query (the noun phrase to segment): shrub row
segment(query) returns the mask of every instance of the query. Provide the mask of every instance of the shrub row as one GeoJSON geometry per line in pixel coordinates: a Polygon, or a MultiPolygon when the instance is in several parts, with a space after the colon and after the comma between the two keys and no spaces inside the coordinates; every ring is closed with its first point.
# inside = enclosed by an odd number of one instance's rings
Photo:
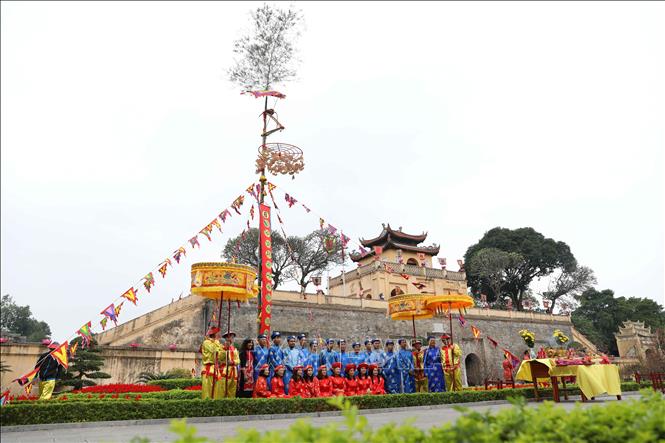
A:
{"type": "Polygon", "coordinates": [[[201,377],[197,378],[186,378],[174,379],[152,380],[147,382],[148,385],[152,385],[161,387],[166,390],[175,389],[183,389],[192,386],[201,385],[201,377]]]}
{"type": "MultiPolygon", "coordinates": [[[[169,418],[277,414],[329,411],[337,409],[324,398],[306,399],[297,398],[285,399],[241,399],[201,400],[195,391],[171,391],[142,394],[141,401],[127,400],[121,397],[112,401],[82,398],[78,401],[20,402],[3,407],[0,411],[0,421],[2,425],[23,425],[28,424],[169,418]],[[194,394],[198,398],[190,398],[194,394]],[[169,401],[175,399],[181,401],[169,401]]],[[[533,398],[533,389],[502,389],[504,390],[447,392],[441,393],[403,394],[350,397],[349,400],[360,409],[373,409],[475,402],[479,401],[502,400],[511,397],[533,398]]],[[[637,383],[627,383],[622,386],[624,391],[637,390],[637,383]]],[[[551,397],[552,389],[539,390],[544,397],[551,397]]],[[[571,395],[579,394],[579,390],[571,389],[571,395]]]]}

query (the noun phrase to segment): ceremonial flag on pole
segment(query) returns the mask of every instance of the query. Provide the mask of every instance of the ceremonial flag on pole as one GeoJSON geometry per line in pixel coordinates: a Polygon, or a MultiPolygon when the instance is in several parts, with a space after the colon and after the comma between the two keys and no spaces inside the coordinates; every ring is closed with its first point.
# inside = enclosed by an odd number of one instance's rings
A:
{"type": "Polygon", "coordinates": [[[244,195],[240,195],[240,196],[236,198],[232,204],[232,207],[236,212],[239,216],[241,214],[239,210],[239,208],[243,205],[244,201],[244,195]]]}
{"type": "Polygon", "coordinates": [[[438,258],[438,261],[442,269],[446,269],[446,258],[438,258]]]}
{"type": "Polygon", "coordinates": [[[508,356],[513,366],[513,367],[517,368],[520,364],[520,359],[509,351],[509,350],[504,348],[503,351],[504,351],[504,355],[508,356]]]}
{"type": "Polygon", "coordinates": [[[485,337],[489,340],[492,345],[492,346],[496,348],[498,346],[498,342],[489,336],[485,337]]]}
{"type": "Polygon", "coordinates": [[[186,250],[184,247],[177,248],[179,249],[175,251],[173,256],[177,263],[179,264],[179,262],[183,255],[186,256],[186,250]]]}
{"type": "Polygon", "coordinates": [[[147,291],[150,292],[151,287],[154,286],[155,282],[152,272],[150,272],[143,278],[144,280],[143,284],[147,291]]]}
{"type": "Polygon", "coordinates": [[[331,235],[335,235],[337,231],[337,228],[330,224],[328,224],[328,228],[327,226],[328,231],[331,235]]]}
{"type": "Polygon", "coordinates": [[[277,91],[271,90],[265,90],[263,91],[247,91],[241,92],[241,95],[245,95],[247,94],[252,95],[256,98],[264,97],[266,96],[270,96],[278,98],[283,99],[287,96],[286,95],[277,91]]]}
{"type": "Polygon", "coordinates": [[[257,198],[257,196],[254,188],[254,184],[251,184],[246,190],[246,192],[253,196],[253,197],[257,198]]]}
{"type": "Polygon", "coordinates": [[[91,326],[91,322],[89,321],[80,328],[77,332],[78,335],[81,336],[82,340],[82,345],[85,349],[85,347],[89,346],[90,343],[92,339],[91,326]]]}
{"type": "Polygon", "coordinates": [[[17,379],[13,380],[13,382],[18,382],[19,386],[23,386],[27,384],[31,384],[33,380],[37,375],[40,368],[36,368],[32,370],[32,371],[25,375],[17,379]]]}
{"type": "Polygon", "coordinates": [[[119,304],[119,305],[115,307],[115,312],[116,318],[118,318],[122,307],[124,303],[124,301],[119,304]]]}
{"type": "Polygon", "coordinates": [[[342,233],[341,235],[342,245],[344,248],[349,242],[350,240],[351,239],[342,233]]]}
{"type": "Polygon", "coordinates": [[[478,339],[480,336],[481,331],[479,329],[472,325],[471,328],[472,333],[474,337],[474,339],[478,339]]]}
{"type": "Polygon", "coordinates": [[[58,362],[61,365],[67,370],[68,364],[68,355],[67,351],[68,347],[68,342],[66,341],[63,343],[54,350],[53,350],[51,354],[58,362]]]}
{"type": "Polygon", "coordinates": [[[100,321],[100,325],[102,326],[103,331],[104,331],[107,324],[108,319],[109,318],[105,317],[100,321]]]}
{"type": "Polygon", "coordinates": [[[200,245],[198,241],[198,235],[195,236],[189,240],[190,243],[192,248],[194,248],[196,246],[198,246],[200,249],[200,245]]]}
{"type": "Polygon", "coordinates": [[[225,222],[227,217],[230,217],[231,215],[230,211],[227,209],[226,209],[221,213],[219,214],[219,218],[223,221],[221,222],[225,222]]]}
{"type": "MultiPolygon", "coordinates": [[[[138,299],[136,293],[137,292],[133,287],[129,288],[126,292],[122,294],[122,296],[131,302],[136,305],[138,303],[136,303],[138,299]]],[[[164,264],[163,267],[166,268],[167,264],[164,264]]],[[[160,270],[161,272],[161,267],[160,270]]]]}
{"type": "Polygon", "coordinates": [[[275,188],[276,190],[276,185],[272,184],[274,183],[268,182],[267,185],[268,183],[268,188],[269,192],[272,192],[275,188]]]}
{"type": "Polygon", "coordinates": [[[466,321],[462,313],[461,308],[459,311],[459,315],[458,319],[460,323],[461,327],[465,327],[466,323],[466,321]]]}
{"type": "Polygon", "coordinates": [[[319,219],[320,229],[323,229],[325,222],[326,221],[322,218],[319,219]]]}

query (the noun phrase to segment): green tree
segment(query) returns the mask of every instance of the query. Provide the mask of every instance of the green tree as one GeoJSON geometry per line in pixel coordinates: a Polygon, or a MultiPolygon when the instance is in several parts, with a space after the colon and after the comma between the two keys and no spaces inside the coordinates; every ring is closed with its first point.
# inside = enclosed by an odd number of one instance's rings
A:
{"type": "Polygon", "coordinates": [[[89,347],[81,348],[81,338],[76,338],[70,342],[70,348],[76,343],[78,343],[78,348],[75,356],[70,359],[69,366],[58,384],[62,386],[71,386],[75,389],[80,389],[85,386],[91,386],[97,384],[95,380],[112,378],[110,374],[100,371],[104,364],[104,359],[100,354],[101,350],[96,346],[97,344],[94,338],[89,347]]]}
{"type": "Polygon", "coordinates": [[[36,320],[32,315],[29,305],[23,306],[17,305],[9,294],[4,294],[0,300],[0,329],[19,334],[26,337],[28,341],[33,342],[40,341],[45,338],[50,338],[51,332],[49,325],[45,322],[36,320]]]}
{"type": "Polygon", "coordinates": [[[614,297],[614,292],[609,289],[598,291],[592,288],[585,291],[579,297],[580,306],[572,313],[571,318],[574,326],[602,350],[617,356],[618,351],[614,334],[618,332],[619,328],[625,320],[642,321],[654,330],[665,327],[665,312],[662,306],[649,298],[636,298],[614,297]]]}
{"type": "Polygon", "coordinates": [[[575,266],[573,269],[560,271],[557,276],[551,280],[547,291],[544,292],[540,295],[551,302],[547,312],[552,314],[558,300],[564,301],[570,304],[575,300],[586,290],[590,289],[597,281],[593,271],[589,268],[585,266],[575,266]]]}
{"type": "Polygon", "coordinates": [[[502,288],[512,275],[508,274],[524,263],[524,259],[520,254],[513,252],[507,252],[494,248],[484,248],[475,253],[466,264],[466,268],[467,274],[472,274],[476,276],[489,288],[494,302],[503,303],[503,294],[502,288]]]}
{"type": "MultiPolygon", "coordinates": [[[[222,254],[223,258],[230,261],[235,257],[238,263],[245,264],[258,268],[259,260],[259,253],[258,249],[259,237],[259,232],[257,228],[252,228],[245,232],[244,240],[241,234],[229,240],[224,247],[222,254]]],[[[286,242],[281,234],[275,230],[271,233],[273,266],[272,270],[275,290],[283,280],[283,274],[286,268],[292,264],[292,260],[287,248],[286,242]]]]}
{"type": "Polygon", "coordinates": [[[497,295],[487,279],[480,276],[477,270],[467,271],[467,280],[473,294],[478,297],[481,293],[487,294],[489,302],[497,301],[498,296],[505,295],[512,300],[514,309],[523,310],[523,301],[533,279],[550,275],[555,269],[570,270],[574,269],[576,265],[576,260],[566,243],[547,238],[532,228],[509,229],[497,227],[485,233],[479,242],[469,247],[465,253],[465,263],[474,262],[474,256],[484,249],[493,248],[509,253],[519,254],[524,261],[520,263],[512,263],[502,271],[505,277],[501,284],[501,294],[497,295]]]}
{"type": "Polygon", "coordinates": [[[316,230],[304,237],[293,236],[288,238],[288,242],[291,248],[293,259],[293,264],[287,271],[289,277],[297,282],[301,289],[301,293],[304,294],[307,286],[311,281],[310,276],[319,274],[336,264],[342,264],[344,260],[342,256],[342,247],[338,237],[333,236],[326,230],[316,230]]]}

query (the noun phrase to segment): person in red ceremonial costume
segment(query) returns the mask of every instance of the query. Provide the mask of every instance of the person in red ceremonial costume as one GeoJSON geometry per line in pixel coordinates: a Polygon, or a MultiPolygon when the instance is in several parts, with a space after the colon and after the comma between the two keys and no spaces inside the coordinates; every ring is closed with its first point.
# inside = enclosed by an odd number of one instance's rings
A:
{"type": "Polygon", "coordinates": [[[537,354],[537,358],[540,359],[542,359],[547,358],[547,354],[543,347],[541,347],[538,352],[537,354]]]}
{"type": "Polygon", "coordinates": [[[272,392],[268,389],[268,385],[267,381],[269,376],[269,368],[268,364],[263,364],[259,369],[259,373],[254,385],[254,388],[252,398],[268,398],[272,397],[272,392]]]}
{"type": "Polygon", "coordinates": [[[370,390],[372,395],[385,395],[385,382],[382,376],[380,375],[378,366],[372,363],[369,367],[371,378],[370,390]]]}
{"type": "Polygon", "coordinates": [[[275,369],[274,375],[271,381],[271,391],[273,397],[282,398],[289,398],[289,396],[285,394],[285,389],[284,382],[283,378],[285,370],[285,365],[278,365],[275,369]]]}
{"type": "Polygon", "coordinates": [[[523,360],[529,360],[531,359],[529,350],[525,350],[523,356],[523,360]]]}
{"type": "Polygon", "coordinates": [[[333,362],[332,367],[333,374],[331,378],[330,376],[332,388],[332,395],[335,396],[344,395],[345,381],[344,377],[341,376],[341,369],[342,365],[341,362],[333,362]]]}
{"type": "Polygon", "coordinates": [[[346,377],[345,381],[344,394],[346,396],[352,396],[357,395],[357,390],[358,386],[357,381],[355,377],[355,373],[356,365],[352,363],[346,365],[345,370],[346,377]]]}
{"type": "Polygon", "coordinates": [[[318,397],[328,397],[332,396],[332,381],[327,372],[328,370],[327,365],[321,365],[319,368],[318,373],[319,393],[318,397]]]}
{"type": "Polygon", "coordinates": [[[369,376],[368,371],[369,365],[364,362],[358,365],[357,390],[357,395],[367,395],[371,394],[371,380],[369,376]]]}
{"type": "Polygon", "coordinates": [[[289,396],[294,397],[298,396],[303,398],[307,398],[307,395],[305,387],[303,366],[299,365],[293,367],[293,374],[291,379],[289,383],[289,396]]]}
{"type": "Polygon", "coordinates": [[[513,381],[513,371],[514,367],[507,353],[505,353],[504,356],[504,360],[502,363],[503,371],[503,375],[504,381],[509,382],[513,381]]]}
{"type": "Polygon", "coordinates": [[[306,365],[304,372],[304,381],[305,389],[304,387],[305,398],[315,398],[320,396],[319,386],[319,382],[318,378],[314,374],[314,368],[310,365],[306,365]]]}

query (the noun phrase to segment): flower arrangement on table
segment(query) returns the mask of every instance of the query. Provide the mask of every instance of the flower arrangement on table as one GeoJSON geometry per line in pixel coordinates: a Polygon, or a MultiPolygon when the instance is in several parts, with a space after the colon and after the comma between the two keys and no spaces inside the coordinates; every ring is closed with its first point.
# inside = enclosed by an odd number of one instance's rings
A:
{"type": "Polygon", "coordinates": [[[527,329],[524,329],[519,331],[519,333],[521,337],[529,348],[533,348],[535,344],[535,334],[527,329]]]}
{"type": "Polygon", "coordinates": [[[564,346],[570,341],[569,337],[566,336],[561,330],[557,329],[553,332],[553,337],[557,344],[558,344],[563,347],[564,346]]]}

